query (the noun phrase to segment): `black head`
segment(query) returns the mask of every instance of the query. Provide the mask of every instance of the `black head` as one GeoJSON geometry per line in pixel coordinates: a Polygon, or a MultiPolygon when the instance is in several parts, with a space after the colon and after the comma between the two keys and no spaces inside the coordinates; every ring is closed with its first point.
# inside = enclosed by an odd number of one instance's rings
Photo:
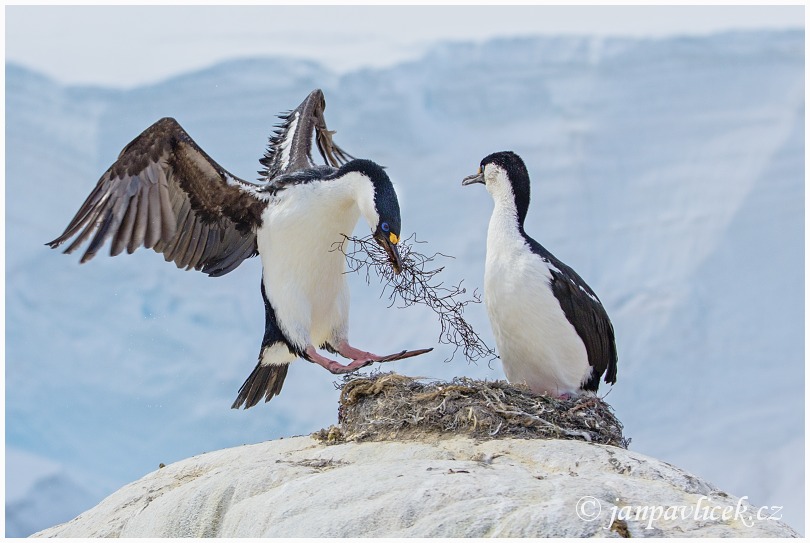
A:
{"type": "Polygon", "coordinates": [[[381,166],[372,161],[364,159],[355,159],[342,166],[335,175],[342,176],[352,172],[360,173],[370,180],[373,188],[370,205],[364,206],[363,202],[359,202],[361,211],[368,221],[372,229],[373,237],[387,252],[392,265],[397,274],[401,271],[402,263],[396,247],[401,235],[401,220],[398,199],[392,182],[381,166]]]}
{"type": "Polygon", "coordinates": [[[464,178],[461,185],[468,185],[476,183],[481,183],[485,185],[494,198],[513,198],[517,212],[519,224],[522,226],[527,213],[530,199],[530,182],[528,172],[524,163],[518,155],[511,151],[503,151],[490,154],[481,161],[478,173],[464,178]]]}

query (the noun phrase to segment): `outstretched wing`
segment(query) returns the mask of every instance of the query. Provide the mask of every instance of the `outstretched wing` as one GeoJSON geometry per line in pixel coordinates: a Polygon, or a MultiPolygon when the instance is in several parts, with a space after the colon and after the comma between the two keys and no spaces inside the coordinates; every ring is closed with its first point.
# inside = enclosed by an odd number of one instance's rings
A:
{"type": "Polygon", "coordinates": [[[295,109],[280,116],[283,121],[271,137],[265,155],[260,161],[265,168],[259,172],[264,181],[271,181],[281,175],[315,167],[311,154],[313,132],[319,153],[327,164],[336,168],[354,158],[334,143],[332,136],[335,132],[328,130],[324,119],[325,101],[323,93],[320,89],[316,89],[295,109]]]}
{"type": "Polygon", "coordinates": [[[155,250],[181,268],[202,270],[212,276],[222,275],[236,268],[243,260],[257,254],[255,231],[261,223],[261,215],[266,203],[257,192],[258,186],[233,176],[209,157],[173,118],[163,118],[148,128],[124,148],[116,161],[104,174],[61,236],[47,244],[54,249],[78,233],[78,237],[63,252],[71,253],[93,236],[81,259],[81,264],[93,258],[106,240],[111,239],[111,256],[119,255],[125,248],[130,254],[141,246],[155,250]]]}

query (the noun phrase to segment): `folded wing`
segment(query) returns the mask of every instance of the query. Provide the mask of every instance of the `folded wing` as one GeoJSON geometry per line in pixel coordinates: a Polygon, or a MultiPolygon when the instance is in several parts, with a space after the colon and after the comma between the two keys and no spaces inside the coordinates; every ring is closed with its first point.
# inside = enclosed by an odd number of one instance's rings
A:
{"type": "Polygon", "coordinates": [[[552,278],[551,283],[552,290],[569,322],[574,326],[586,349],[589,363],[593,368],[591,376],[583,385],[584,390],[597,391],[600,379],[604,374],[604,382],[614,385],[617,375],[617,352],[613,327],[601,302],[589,286],[569,267],[552,257],[555,267],[566,272],[564,273],[551,269],[552,278]]]}

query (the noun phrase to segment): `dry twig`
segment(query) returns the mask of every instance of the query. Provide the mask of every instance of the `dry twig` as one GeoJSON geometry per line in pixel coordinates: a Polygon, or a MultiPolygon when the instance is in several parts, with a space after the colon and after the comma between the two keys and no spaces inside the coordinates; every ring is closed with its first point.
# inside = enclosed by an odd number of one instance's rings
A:
{"type": "Polygon", "coordinates": [[[448,361],[452,359],[460,348],[468,360],[475,362],[485,357],[490,361],[498,357],[463,317],[464,310],[469,303],[481,303],[481,298],[476,289],[471,298],[459,299],[467,292],[460,281],[457,285],[448,287],[435,278],[444,268],[432,268],[434,262],[438,257],[453,258],[440,252],[428,257],[414,250],[414,244],[419,243],[414,234],[397,245],[402,262],[401,274],[395,274],[385,251],[371,236],[360,238],[345,236],[343,240],[334,244],[334,249],[343,253],[346,259],[349,272],[364,273],[366,282],[370,285],[371,269],[375,272],[383,286],[381,297],[387,294],[391,306],[407,307],[416,304],[426,305],[438,315],[441,328],[438,342],[456,346],[448,361]]]}

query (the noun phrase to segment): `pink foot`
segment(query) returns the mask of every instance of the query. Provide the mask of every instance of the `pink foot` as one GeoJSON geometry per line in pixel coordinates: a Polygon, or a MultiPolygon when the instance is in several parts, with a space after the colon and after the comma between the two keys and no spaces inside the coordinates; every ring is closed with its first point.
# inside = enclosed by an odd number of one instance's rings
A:
{"type": "Polygon", "coordinates": [[[357,357],[348,357],[353,359],[349,364],[344,365],[334,360],[329,359],[317,353],[314,346],[308,346],[305,350],[306,359],[321,366],[334,374],[350,373],[373,363],[373,361],[367,358],[357,357]]]}
{"type": "Polygon", "coordinates": [[[376,361],[384,357],[372,353],[355,348],[348,344],[348,342],[344,340],[337,347],[337,352],[342,356],[349,359],[358,360],[369,360],[376,361]]]}

